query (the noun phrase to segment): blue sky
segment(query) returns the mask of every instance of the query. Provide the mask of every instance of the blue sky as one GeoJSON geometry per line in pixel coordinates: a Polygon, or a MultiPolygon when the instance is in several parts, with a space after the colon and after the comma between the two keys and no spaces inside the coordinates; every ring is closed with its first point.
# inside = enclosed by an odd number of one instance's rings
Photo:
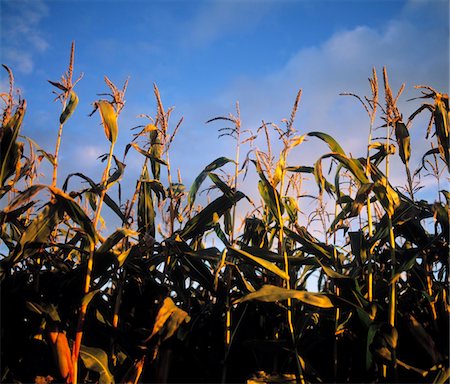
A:
{"type": "MultiPolygon", "coordinates": [[[[104,74],[119,85],[130,75],[126,106],[120,117],[120,134],[116,153],[121,157],[125,146],[132,138],[130,128],[144,122],[135,116],[143,113],[156,114],[151,84],[157,83],[166,107],[175,106],[172,124],[184,115],[184,122],[173,146],[171,161],[174,168],[179,168],[187,188],[204,166],[219,156],[233,156],[234,148],[230,140],[217,138],[219,125],[205,125],[205,120],[234,111],[235,102],[239,100],[244,129],[256,129],[263,120],[278,123],[289,114],[298,89],[304,89],[296,126],[300,133],[316,130],[334,135],[344,148],[357,156],[365,154],[368,122],[364,112],[354,100],[340,96],[340,92],[350,91],[364,95],[369,93],[368,78],[374,65],[380,76],[383,65],[387,66],[394,89],[406,82],[406,88],[400,104],[406,118],[417,107],[417,103],[405,102],[409,97],[419,96],[413,85],[426,84],[448,93],[449,83],[449,6],[446,0],[371,1],[256,0],[174,1],[83,1],[1,0],[1,61],[14,71],[16,83],[29,105],[23,132],[35,140],[47,151],[53,152],[61,106],[53,102],[52,89],[47,80],[58,80],[67,68],[71,40],[76,41],[75,76],[83,72],[85,76],[75,88],[81,100],[77,110],[64,129],[61,151],[59,186],[69,172],[81,172],[98,179],[103,168],[95,158],[108,151],[108,143],[99,124],[99,116],[88,117],[98,93],[105,92],[104,74]]],[[[307,143],[289,159],[292,165],[310,165],[327,148],[319,143],[307,143]]],[[[125,198],[134,185],[142,162],[139,157],[130,156],[124,181],[125,198]]],[[[411,130],[415,146],[427,149],[424,142],[426,120],[411,130]]],[[[44,166],[41,181],[51,183],[51,175],[44,166]]],[[[7,78],[2,72],[0,81],[1,91],[6,90],[7,78]]],[[[421,154],[419,150],[413,154],[412,167],[417,165],[421,154]]],[[[405,177],[399,167],[398,181],[405,177]]]]}

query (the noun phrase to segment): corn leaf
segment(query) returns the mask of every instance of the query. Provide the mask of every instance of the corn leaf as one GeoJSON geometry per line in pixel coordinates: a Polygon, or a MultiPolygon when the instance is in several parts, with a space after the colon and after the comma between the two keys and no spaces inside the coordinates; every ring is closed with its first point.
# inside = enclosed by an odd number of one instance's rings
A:
{"type": "Polygon", "coordinates": [[[373,164],[369,164],[369,168],[371,176],[375,183],[374,184],[373,190],[378,200],[385,210],[388,215],[391,216],[393,215],[395,210],[400,206],[400,198],[398,194],[392,187],[388,182],[384,174],[373,164]]]}
{"type": "Polygon", "coordinates": [[[108,356],[104,350],[98,348],[88,347],[81,344],[80,352],[80,356],[86,368],[96,372],[100,374],[99,380],[99,384],[114,384],[115,382],[114,377],[111,373],[109,369],[108,362],[108,356]]]}
{"type": "Polygon", "coordinates": [[[188,221],[183,229],[181,230],[180,235],[185,240],[195,237],[214,227],[214,214],[217,214],[219,218],[235,204],[245,196],[242,192],[238,191],[231,196],[222,195],[212,202],[196,215],[188,221]]]}
{"type": "Polygon", "coordinates": [[[111,143],[115,143],[117,139],[118,135],[118,131],[117,116],[116,112],[112,104],[108,101],[104,100],[99,100],[96,104],[98,107],[100,114],[105,133],[106,137],[111,143]]]}
{"type": "Polygon", "coordinates": [[[345,156],[345,152],[339,144],[334,138],[327,134],[322,132],[310,132],[306,135],[319,138],[327,144],[332,152],[338,153],[345,156]]]}
{"type": "Polygon", "coordinates": [[[253,255],[243,250],[232,247],[228,247],[229,252],[239,256],[245,260],[250,260],[252,263],[269,271],[285,280],[289,280],[289,275],[284,271],[271,262],[259,257],[253,255]]]}
{"type": "Polygon", "coordinates": [[[190,189],[188,197],[189,205],[192,206],[195,200],[198,191],[201,185],[205,179],[209,174],[211,172],[217,169],[230,162],[234,161],[225,157],[220,157],[215,160],[208,165],[204,169],[197,177],[194,181],[190,189]]]}
{"type": "Polygon", "coordinates": [[[116,244],[126,237],[135,236],[139,235],[138,234],[137,232],[127,228],[118,228],[117,230],[110,235],[96,251],[96,253],[105,253],[111,251],[116,244]]]}
{"type": "Polygon", "coordinates": [[[163,304],[159,310],[155,321],[151,335],[146,339],[146,343],[151,339],[157,334],[161,334],[164,332],[163,340],[165,340],[172,336],[179,327],[183,322],[189,322],[190,318],[187,312],[177,307],[173,301],[170,297],[166,297],[163,302],[163,304]]]}
{"type": "Polygon", "coordinates": [[[262,288],[255,292],[253,292],[233,302],[233,304],[237,304],[253,300],[268,302],[273,302],[291,299],[296,299],[306,304],[322,308],[333,308],[333,305],[329,297],[324,294],[307,292],[308,291],[291,290],[271,285],[264,285],[262,288]]]}
{"type": "MultiPolygon", "coordinates": [[[[132,143],[127,145],[132,147],[138,152],[144,156],[148,158],[153,162],[164,165],[167,165],[167,163],[163,160],[160,158],[156,156],[150,151],[146,151],[138,146],[136,143],[132,143]]],[[[155,179],[159,179],[159,175],[158,177],[154,175],[155,179]]]]}

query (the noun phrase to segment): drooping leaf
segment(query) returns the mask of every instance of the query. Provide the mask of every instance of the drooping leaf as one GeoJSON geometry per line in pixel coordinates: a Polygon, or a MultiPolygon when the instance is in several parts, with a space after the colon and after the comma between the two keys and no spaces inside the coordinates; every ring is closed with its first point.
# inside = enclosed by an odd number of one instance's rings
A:
{"type": "Polygon", "coordinates": [[[27,258],[34,254],[36,250],[45,245],[48,241],[50,235],[56,225],[60,220],[58,203],[50,203],[44,207],[38,215],[34,218],[21,235],[19,242],[14,250],[4,261],[11,266],[22,260],[27,258]]]}
{"type": "Polygon", "coordinates": [[[253,292],[237,300],[235,300],[233,304],[237,304],[252,300],[267,302],[272,302],[290,299],[296,299],[306,304],[322,308],[333,308],[333,305],[329,297],[324,294],[307,292],[308,291],[291,290],[271,285],[264,285],[262,288],[255,292],[253,292]]]}
{"type": "Polygon", "coordinates": [[[138,234],[137,232],[132,230],[128,228],[119,228],[111,234],[96,251],[96,253],[105,253],[111,251],[115,245],[119,243],[120,241],[126,237],[137,236],[138,234]]]}
{"type": "Polygon", "coordinates": [[[373,164],[369,164],[369,168],[371,176],[374,181],[374,185],[373,190],[378,200],[385,210],[388,215],[391,216],[393,215],[395,210],[400,206],[400,198],[398,194],[392,187],[383,173],[373,164]]]}
{"type": "Polygon", "coordinates": [[[253,255],[243,250],[232,247],[228,247],[229,252],[234,254],[245,260],[250,260],[254,264],[263,268],[271,272],[285,280],[289,280],[289,276],[287,273],[271,262],[259,257],[253,255]]]}
{"type": "Polygon", "coordinates": [[[216,159],[207,166],[204,169],[197,177],[194,181],[190,189],[188,197],[188,202],[191,207],[195,201],[196,195],[201,185],[205,179],[209,174],[211,172],[217,169],[230,162],[234,161],[225,157],[221,157],[216,159]]]}
{"type": "Polygon", "coordinates": [[[164,332],[163,340],[171,337],[183,322],[189,322],[190,318],[187,312],[177,307],[173,301],[170,297],[166,297],[163,302],[163,304],[159,310],[153,327],[152,333],[146,341],[147,342],[157,334],[161,334],[164,332]]]}
{"type": "Polygon", "coordinates": [[[217,214],[219,218],[235,204],[245,196],[242,192],[238,191],[231,196],[223,195],[216,199],[212,202],[196,215],[188,221],[180,233],[181,237],[186,240],[197,236],[204,233],[215,225],[214,220],[214,214],[217,214]]]}
{"type": "Polygon", "coordinates": [[[322,132],[310,132],[306,135],[319,138],[327,144],[332,152],[335,152],[345,156],[345,152],[339,144],[334,138],[327,134],[322,132]]]}
{"type": "MultiPolygon", "coordinates": [[[[333,260],[333,251],[331,246],[326,244],[322,243],[316,239],[307,231],[305,227],[296,226],[296,229],[298,233],[294,232],[288,228],[285,227],[285,233],[293,240],[303,245],[303,250],[304,252],[312,254],[316,256],[321,260],[324,258],[329,260],[333,260]]],[[[341,252],[337,252],[338,255],[341,252]]]]}
{"type": "Polygon", "coordinates": [[[106,189],[108,189],[123,176],[126,165],[122,162],[117,159],[113,154],[113,158],[115,162],[117,168],[116,169],[109,177],[106,183],[106,189]]]}
{"type": "Polygon", "coordinates": [[[77,223],[80,227],[86,234],[90,242],[95,244],[97,240],[97,233],[95,229],[91,220],[84,211],[74,199],[65,193],[61,190],[57,188],[52,187],[48,187],[60,205],[60,209],[63,209],[75,223],[77,223]]]}
{"type": "Polygon", "coordinates": [[[99,100],[96,104],[99,110],[106,137],[111,143],[115,143],[117,139],[118,133],[117,114],[113,106],[109,101],[103,100],[99,100]]]}
{"type": "MultiPolygon", "coordinates": [[[[152,152],[153,151],[146,151],[140,147],[135,143],[130,143],[132,144],[127,144],[132,147],[138,152],[144,156],[148,158],[153,162],[164,165],[167,165],[167,163],[163,160],[160,158],[155,156],[152,152]]],[[[157,179],[160,177],[155,176],[155,173],[154,175],[155,179],[157,179]]]]}

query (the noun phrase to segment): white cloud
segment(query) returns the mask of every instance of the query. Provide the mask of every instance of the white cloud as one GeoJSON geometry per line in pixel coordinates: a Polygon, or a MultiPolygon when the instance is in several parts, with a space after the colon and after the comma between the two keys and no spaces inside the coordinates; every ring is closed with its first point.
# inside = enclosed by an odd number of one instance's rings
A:
{"type": "Polygon", "coordinates": [[[9,66],[15,70],[19,71],[23,73],[28,74],[33,71],[34,65],[31,54],[27,52],[12,48],[9,48],[4,54],[4,61],[8,63],[9,66]]]}
{"type": "MultiPolygon", "coordinates": [[[[387,66],[391,86],[395,94],[402,83],[406,82],[406,89],[398,104],[406,119],[420,105],[421,101],[405,102],[409,98],[420,96],[420,92],[413,85],[426,84],[444,92],[448,92],[449,74],[449,46],[441,36],[448,30],[444,22],[432,24],[432,20],[441,10],[441,5],[427,10],[427,20],[421,20],[422,7],[418,7],[415,16],[411,18],[413,10],[409,9],[399,17],[375,28],[362,25],[353,29],[337,32],[322,44],[301,49],[275,72],[263,77],[238,77],[227,90],[193,109],[192,116],[203,116],[205,110],[211,113],[208,118],[233,112],[233,100],[239,100],[244,128],[255,128],[261,125],[261,120],[277,122],[289,117],[298,88],[304,89],[295,125],[300,132],[321,131],[331,134],[342,146],[344,150],[356,157],[365,156],[369,127],[369,119],[357,100],[352,98],[339,96],[340,92],[353,92],[362,96],[371,94],[368,79],[371,75],[372,67],[376,67],[382,91],[382,67],[387,66]]],[[[289,165],[312,165],[320,156],[328,151],[327,146],[314,137],[295,149],[289,157],[289,165]]],[[[429,143],[424,140],[428,116],[424,117],[414,124],[411,131],[412,149],[411,169],[417,168],[424,152],[429,149],[429,143]]],[[[191,148],[194,152],[210,146],[216,155],[226,153],[232,144],[222,140],[212,145],[213,135],[208,131],[217,129],[220,123],[196,133],[201,140],[192,140],[191,148]]],[[[394,186],[403,186],[406,182],[405,169],[396,155],[391,161],[391,175],[394,186]]],[[[255,197],[256,174],[252,168],[245,191],[255,197]]],[[[317,195],[317,188],[312,181],[303,192],[317,195]]],[[[426,191],[434,198],[428,179],[426,191]]],[[[384,131],[377,130],[374,137],[384,135],[384,131]]],[[[384,124],[380,119],[375,124],[384,124]]]]}
{"type": "Polygon", "coordinates": [[[253,27],[259,23],[264,15],[267,13],[271,6],[270,2],[264,2],[248,1],[242,2],[230,0],[215,0],[202,3],[202,5],[194,18],[190,20],[186,28],[187,33],[183,37],[187,45],[197,47],[204,47],[218,39],[230,34],[238,34],[253,27]]]}
{"type": "Polygon", "coordinates": [[[44,52],[48,47],[48,43],[40,30],[40,23],[48,14],[48,7],[42,0],[19,0],[18,1],[2,2],[2,6],[1,11],[2,15],[1,36],[1,42],[3,54],[7,64],[21,72],[28,74],[32,72],[34,67],[33,57],[35,54],[44,52]]]}

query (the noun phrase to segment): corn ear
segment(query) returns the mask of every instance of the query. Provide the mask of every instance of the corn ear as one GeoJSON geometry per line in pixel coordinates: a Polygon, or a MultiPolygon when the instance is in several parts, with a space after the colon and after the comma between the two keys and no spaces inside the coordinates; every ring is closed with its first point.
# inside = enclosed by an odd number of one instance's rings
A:
{"type": "Polygon", "coordinates": [[[405,165],[408,165],[411,153],[410,138],[409,132],[406,126],[403,122],[399,121],[395,123],[395,133],[396,139],[399,149],[399,154],[402,161],[405,165]]]}
{"type": "Polygon", "coordinates": [[[438,140],[439,151],[449,170],[450,170],[450,159],[449,136],[449,122],[450,118],[449,103],[448,94],[438,94],[436,95],[435,102],[434,119],[435,123],[436,133],[438,140]]]}
{"type": "Polygon", "coordinates": [[[73,113],[75,110],[77,106],[79,101],[78,97],[74,91],[70,91],[70,97],[69,102],[66,106],[60,117],[60,124],[64,124],[67,120],[73,113]]]}
{"type": "Polygon", "coordinates": [[[20,129],[26,109],[26,101],[22,100],[21,104],[19,105],[14,114],[2,127],[0,135],[1,142],[0,145],[0,187],[4,186],[5,183],[8,178],[15,173],[18,164],[21,156],[21,147],[17,140],[20,129]]]}
{"type": "Polygon", "coordinates": [[[72,362],[71,353],[68,342],[66,334],[62,332],[56,331],[57,332],[51,331],[48,334],[48,338],[51,344],[52,349],[54,354],[56,364],[57,364],[59,373],[62,378],[64,378],[66,383],[73,383],[73,366],[72,362]]]}

